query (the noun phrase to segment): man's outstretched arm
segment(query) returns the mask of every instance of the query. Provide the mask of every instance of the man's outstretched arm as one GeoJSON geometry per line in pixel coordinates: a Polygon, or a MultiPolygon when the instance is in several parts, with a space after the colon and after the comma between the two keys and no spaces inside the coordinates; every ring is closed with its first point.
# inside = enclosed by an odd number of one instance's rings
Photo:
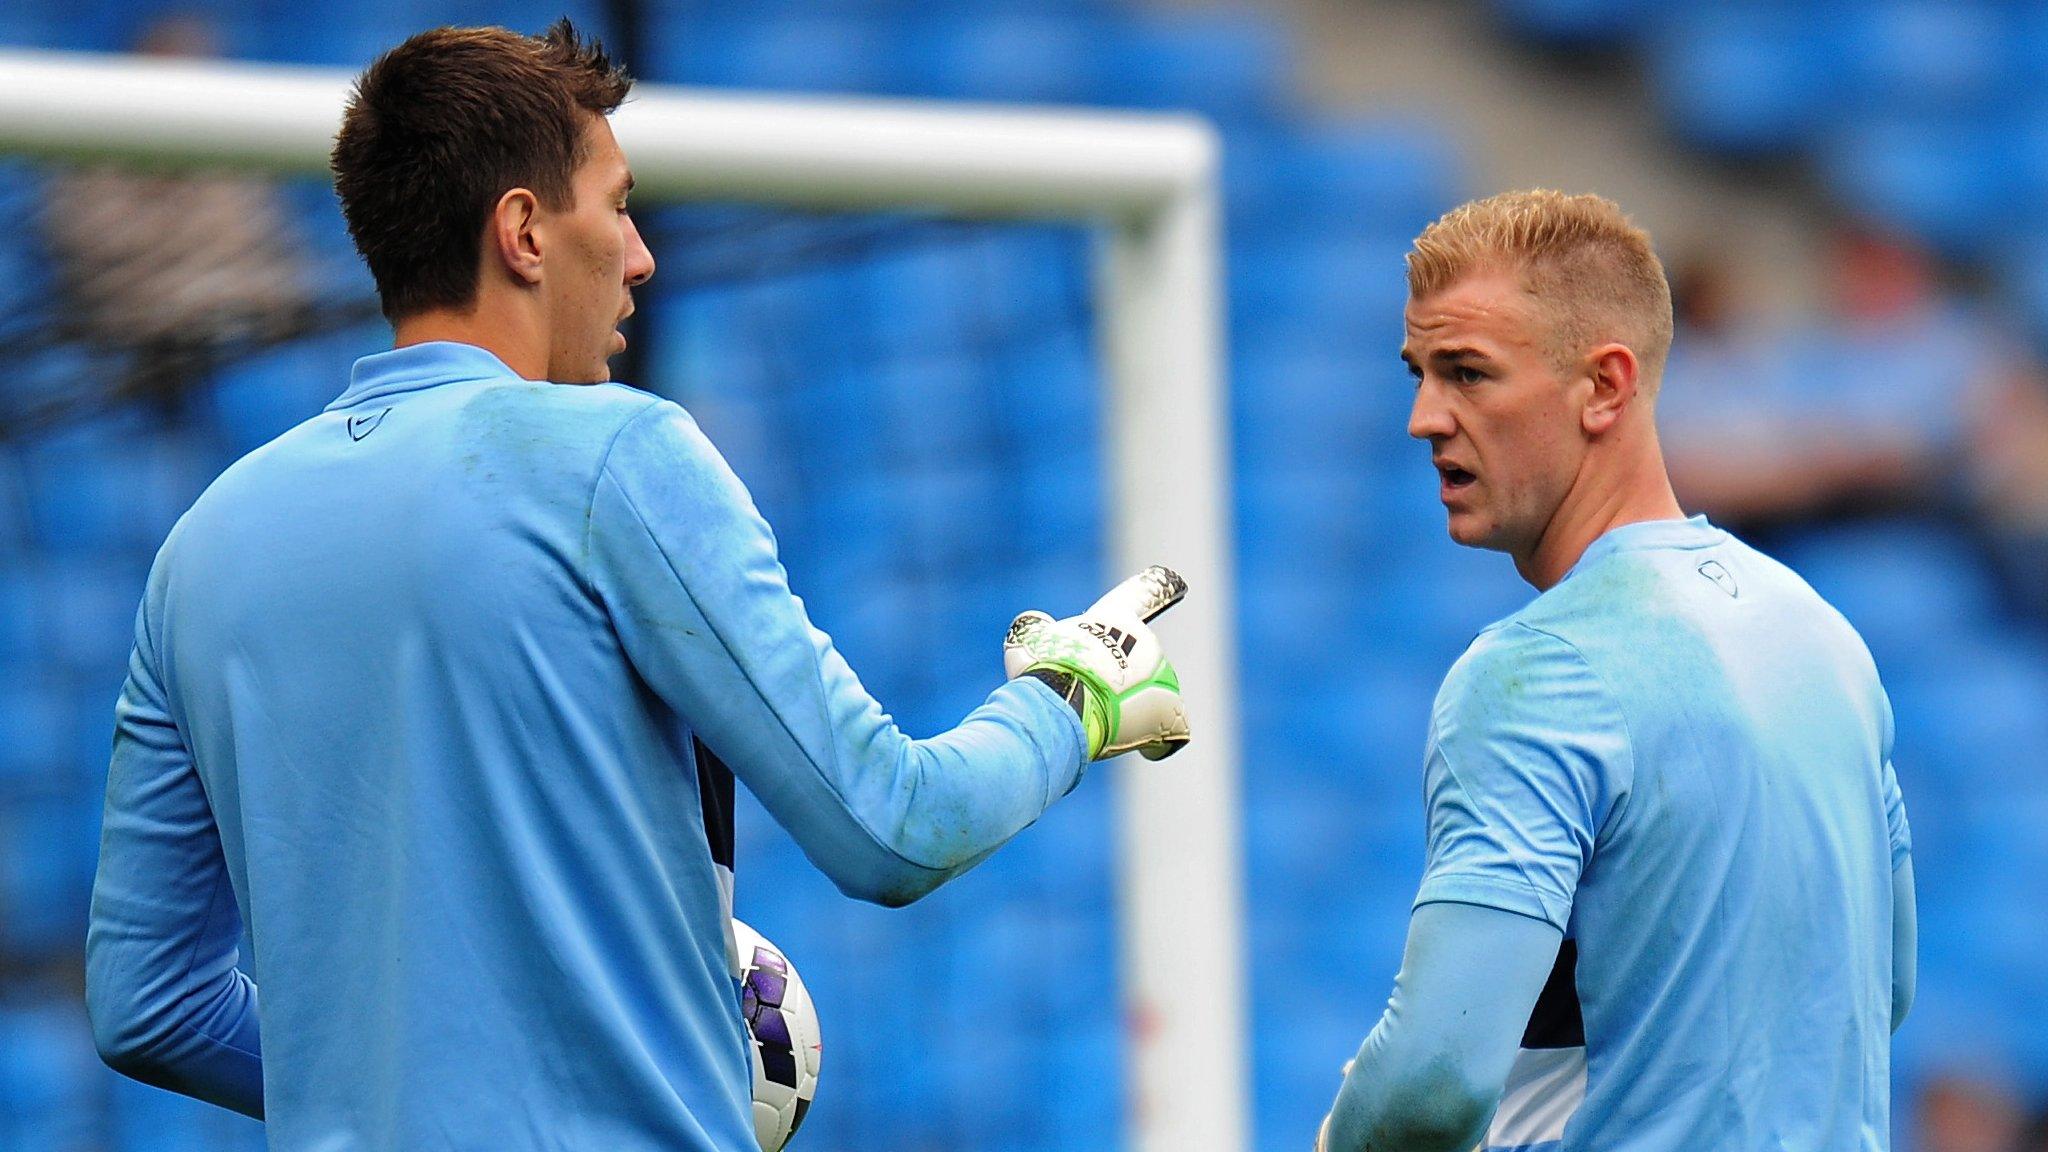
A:
{"type": "MultiPolygon", "coordinates": [[[[979,862],[1075,786],[1095,746],[1078,710],[1041,679],[1024,676],[1000,686],[954,730],[915,741],[886,714],[792,594],[771,532],[742,485],[686,412],[664,402],[642,410],[615,438],[592,495],[587,555],[589,577],[634,668],[793,836],[812,861],[849,895],[885,904],[908,903],[979,862]]],[[[990,680],[998,669],[993,635],[988,648],[990,680]]]]}
{"type": "Polygon", "coordinates": [[[106,801],[100,863],[93,893],[87,943],[87,1002],[97,1046],[107,1064],[128,1076],[260,1119],[264,1112],[256,985],[237,968],[243,922],[227,873],[214,817],[185,743],[166,705],[145,607],[126,686],[120,699],[106,801]]]}
{"type": "Polygon", "coordinates": [[[1468,1152],[1479,1144],[1502,1093],[1530,1015],[1555,962],[1563,934],[1548,922],[1506,911],[1459,903],[1430,903],[1414,910],[1402,967],[1386,1011],[1350,1065],[1323,1132],[1320,1145],[1327,1152],[1468,1152]]]}

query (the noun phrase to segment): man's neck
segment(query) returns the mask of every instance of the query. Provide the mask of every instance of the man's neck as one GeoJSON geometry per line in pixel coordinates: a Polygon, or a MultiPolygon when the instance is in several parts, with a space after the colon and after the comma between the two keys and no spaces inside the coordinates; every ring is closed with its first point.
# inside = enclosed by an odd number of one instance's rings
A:
{"type": "Polygon", "coordinates": [[[394,324],[394,348],[438,341],[461,343],[481,348],[496,356],[523,379],[538,381],[547,379],[548,357],[545,342],[532,338],[535,326],[505,323],[483,307],[467,310],[435,309],[406,317],[394,324]]]}
{"type": "Polygon", "coordinates": [[[1653,441],[1628,468],[1604,470],[1592,467],[1583,471],[1531,552],[1514,556],[1518,573],[1540,592],[1558,584],[1596,540],[1609,531],[1630,523],[1685,518],[1672,488],[1659,451],[1653,441]]]}

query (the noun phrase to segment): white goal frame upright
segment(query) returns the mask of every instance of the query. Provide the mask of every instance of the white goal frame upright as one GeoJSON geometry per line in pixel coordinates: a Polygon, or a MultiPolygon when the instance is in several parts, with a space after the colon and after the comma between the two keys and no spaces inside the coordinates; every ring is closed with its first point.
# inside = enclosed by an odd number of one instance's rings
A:
{"type": "MultiPolygon", "coordinates": [[[[1118,787],[1121,976],[1133,1059],[1127,1123],[1133,1152],[1240,1152],[1249,1147],[1236,701],[1226,397],[1224,393],[1217,134],[1199,117],[1018,109],[928,102],[766,97],[640,84],[613,123],[635,171],[638,200],[728,199],[835,209],[919,209],[972,218],[1071,220],[1100,226],[1097,291],[1114,487],[1107,583],[1153,562],[1170,564],[1189,578],[1192,594],[1161,626],[1184,682],[1196,740],[1183,754],[1157,766],[1132,756],[1102,770],[1118,787]]],[[[352,74],[338,70],[49,52],[0,51],[0,153],[323,174],[352,74]]]]}

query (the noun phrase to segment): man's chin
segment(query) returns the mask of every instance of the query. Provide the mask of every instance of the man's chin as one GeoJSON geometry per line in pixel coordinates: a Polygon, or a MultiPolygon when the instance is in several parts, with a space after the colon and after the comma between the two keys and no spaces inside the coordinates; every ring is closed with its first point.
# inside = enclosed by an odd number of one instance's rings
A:
{"type": "Polygon", "coordinates": [[[1500,539],[1496,526],[1472,514],[1453,512],[1448,519],[1448,534],[1455,543],[1468,548],[1497,551],[1509,551],[1509,546],[1500,539]]]}

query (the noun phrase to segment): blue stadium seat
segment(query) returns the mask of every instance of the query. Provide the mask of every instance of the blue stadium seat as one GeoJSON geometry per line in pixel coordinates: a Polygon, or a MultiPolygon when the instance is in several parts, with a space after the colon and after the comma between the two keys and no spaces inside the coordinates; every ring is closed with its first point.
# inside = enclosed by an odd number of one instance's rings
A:
{"type": "Polygon", "coordinates": [[[942,347],[973,328],[989,296],[983,276],[984,266],[970,245],[941,240],[865,261],[854,273],[861,296],[881,304],[867,319],[872,337],[882,348],[936,344],[942,347]]]}
{"type": "Polygon", "coordinates": [[[26,563],[0,561],[0,667],[28,663],[40,659],[44,640],[44,606],[35,569],[26,563]]]}
{"type": "Polygon", "coordinates": [[[87,906],[97,861],[99,809],[63,792],[45,791],[0,799],[0,909],[0,950],[19,956],[49,958],[75,953],[84,939],[87,906]]]}
{"type": "Polygon", "coordinates": [[[1652,70],[1666,115],[1682,139],[1708,150],[1745,156],[1780,152],[1813,141],[1832,120],[1839,105],[1839,57],[1820,9],[1796,4],[1740,2],[1696,6],[1676,16],[1652,41],[1652,70]]]}
{"type": "MultiPolygon", "coordinates": [[[[53,297],[51,263],[44,255],[37,228],[15,227],[0,235],[0,315],[6,315],[16,324],[41,313],[46,302],[53,297]]],[[[0,157],[0,211],[16,219],[32,219],[43,205],[42,168],[27,160],[0,157]]],[[[9,16],[0,13],[0,31],[9,16]]]]}
{"type": "Polygon", "coordinates": [[[896,59],[902,49],[890,35],[890,26],[849,16],[793,12],[779,15],[665,13],[657,7],[651,13],[648,41],[641,54],[649,59],[648,75],[672,82],[728,88],[819,93],[887,92],[906,70],[896,59]]]}
{"type": "Polygon", "coordinates": [[[140,544],[130,494],[146,485],[131,449],[143,444],[139,421],[101,421],[48,434],[23,448],[31,518],[38,541],[45,547],[70,551],[110,550],[140,544]]]}
{"type": "MultiPolygon", "coordinates": [[[[1391,805],[1385,796],[1364,796],[1345,786],[1346,764],[1336,760],[1317,766],[1319,773],[1297,772],[1290,787],[1253,789],[1249,794],[1257,800],[1245,812],[1246,855],[1251,874],[1262,879],[1257,889],[1278,899],[1336,911],[1338,906],[1362,900],[1368,906],[1378,901],[1363,898],[1366,891],[1383,894],[1391,877],[1411,890],[1394,898],[1396,909],[1404,914],[1416,877],[1414,860],[1404,860],[1400,869],[1390,869],[1375,848],[1399,842],[1399,829],[1421,826],[1420,801],[1391,805]]],[[[1410,796],[1419,796],[1419,770],[1416,789],[1410,796]]]]}
{"type": "Polygon", "coordinates": [[[57,777],[71,748],[68,736],[72,726],[71,702],[56,682],[34,664],[14,663],[0,666],[0,719],[0,795],[45,786],[57,777]]]}
{"type": "Polygon", "coordinates": [[[766,387],[762,379],[769,372],[749,326],[752,318],[740,291],[706,289],[684,293],[658,294],[640,305],[653,310],[664,339],[658,349],[653,378],[641,384],[690,407],[707,399],[758,403],[766,387]]]}
{"type": "Polygon", "coordinates": [[[82,1006],[67,996],[36,996],[34,988],[23,988],[0,1001],[0,1146],[15,1152],[71,1152],[98,1147],[96,1095],[103,1076],[91,1042],[89,1028],[82,1006]]]}
{"type": "Polygon", "coordinates": [[[615,43],[611,9],[601,0],[411,0],[413,13],[409,22],[397,28],[397,35],[403,36],[407,31],[442,24],[469,25],[496,25],[527,34],[538,34],[562,17],[568,16],[585,35],[595,35],[615,43]]]}
{"type": "Polygon", "coordinates": [[[46,656],[79,675],[104,683],[107,675],[124,675],[133,641],[136,612],[141,601],[147,577],[147,553],[133,552],[111,559],[74,557],[53,559],[38,567],[37,582],[43,610],[42,632],[46,656]]]}
{"type": "Polygon", "coordinates": [[[215,464],[201,443],[184,437],[166,423],[129,413],[49,433],[24,449],[30,517],[40,544],[66,553],[155,550],[173,524],[212,477],[215,464]]]}
{"type": "MultiPolygon", "coordinates": [[[[2039,749],[2048,748],[2048,713],[2040,703],[2048,697],[2048,658],[2035,643],[1982,636],[1955,638],[1944,645],[1927,647],[1915,660],[1897,660],[1879,666],[1892,693],[1897,726],[1897,758],[1903,780],[1915,773],[1931,785],[1951,789],[1978,789],[1960,796],[1996,794],[2029,780],[2048,788],[2048,762],[2039,749]]],[[[1940,605],[1930,605],[1919,618],[1924,623],[1940,619],[1940,605]]]]}
{"type": "Polygon", "coordinates": [[[248,53],[262,60],[360,70],[407,36],[431,25],[417,18],[414,0],[361,0],[356,3],[314,6],[276,5],[255,24],[246,42],[248,53]]]}
{"type": "MultiPolygon", "coordinates": [[[[995,449],[1003,417],[989,401],[984,366],[965,356],[937,358],[905,359],[878,365],[864,372],[864,403],[874,406],[880,422],[878,447],[893,466],[931,466],[971,460],[988,460],[995,449]]],[[[845,436],[851,429],[819,429],[826,437],[845,436]]]]}
{"type": "Polygon", "coordinates": [[[1888,669],[1923,655],[1937,658],[1953,641],[1994,626],[2001,612],[1996,590],[1973,545],[1959,533],[1934,523],[1903,522],[1862,524],[1808,532],[1779,546],[1776,557],[1798,572],[1855,625],[1888,669]]]}
{"type": "Polygon", "coordinates": [[[1116,1130],[1124,1122],[1123,1102],[1131,1098],[1126,1081],[1129,1058],[1122,1028],[1116,1023],[1120,1017],[1098,1009],[1093,1026],[1064,1035],[1053,1050],[1057,1055],[1040,1058],[1043,1080],[1032,1097],[1044,1111],[1039,1122],[1044,1128],[1047,1149],[1074,1149],[1100,1144],[1102,1133],[1116,1130]]]}
{"type": "Polygon", "coordinates": [[[2017,59],[2011,51],[2012,33],[2001,5],[1967,0],[1883,0],[1877,3],[1851,4],[1839,17],[1839,44],[1849,98],[1864,112],[1911,111],[1945,108],[1967,113],[2003,96],[2017,59]]]}
{"type": "Polygon", "coordinates": [[[1247,474],[1239,486],[1237,502],[1237,542],[1242,566],[1249,572],[1263,574],[1279,570],[1352,584],[1369,561],[1373,542],[1360,478],[1330,469],[1306,468],[1279,475],[1247,474]]]}
{"type": "Polygon", "coordinates": [[[986,364],[991,373],[989,402],[1005,414],[1005,427],[1020,437],[1010,448],[1024,458],[1073,466],[1077,455],[1089,454],[1099,442],[1098,430],[1102,421],[1102,383],[1089,331],[1066,327],[1017,341],[991,353],[986,364]]]}
{"type": "Polygon", "coordinates": [[[1412,528],[1389,540],[1375,557],[1376,563],[1366,576],[1369,594],[1363,597],[1365,632],[1377,645],[1407,653],[1425,666],[1446,669],[1482,628],[1516,611],[1536,595],[1517,575],[1507,556],[1457,546],[1446,535],[1441,507],[1427,507],[1437,495],[1426,474],[1419,494],[1409,492],[1409,485],[1385,485],[1389,496],[1416,505],[1412,528]]]}
{"type": "MultiPolygon", "coordinates": [[[[1260,1147],[1297,1148],[1312,1144],[1315,1127],[1337,1094],[1343,1064],[1352,1057],[1383,1011],[1400,957],[1399,934],[1388,951],[1381,931],[1362,931],[1361,916],[1402,933],[1414,887],[1412,876],[1404,889],[1377,891],[1374,908],[1283,907],[1273,900],[1253,905],[1251,926],[1253,1043],[1252,1060],[1255,1115],[1260,1147]]],[[[1284,880],[1254,878],[1252,891],[1265,895],[1286,891],[1284,880]]]]}
{"type": "Polygon", "coordinates": [[[1296,70],[1295,51],[1285,22],[1257,9],[1213,10],[1187,9],[1167,15],[1132,14],[1105,27],[1096,42],[1097,65],[1093,96],[1100,102],[1114,106],[1197,110],[1225,125],[1268,123],[1290,107],[1290,84],[1296,70]]]}
{"type": "Polygon", "coordinates": [[[1923,967],[1913,1011],[1894,1039],[1894,1072],[1901,1084],[1915,1082],[1930,1075],[1948,1073],[1989,1074],[2000,1079],[2011,1074],[2022,1044],[2018,1032],[2025,1024],[1993,978],[1971,965],[1923,967]]]}
{"type": "Polygon", "coordinates": [[[1402,316],[1407,294],[1405,256],[1412,235],[1334,235],[1302,232],[1262,247],[1238,251],[1230,273],[1229,296],[1241,322],[1261,322],[1280,318],[1326,332],[1326,348],[1381,358],[1379,365],[1393,365],[1400,345],[1402,316]]]}
{"type": "Polygon", "coordinates": [[[0,565],[21,557],[33,547],[33,522],[26,484],[17,460],[12,452],[0,448],[0,565]]]}
{"type": "Polygon", "coordinates": [[[1949,116],[1916,115],[1862,119],[1844,126],[1819,153],[1823,172],[1831,189],[1850,209],[1922,237],[1952,256],[1976,256],[1995,249],[2010,230],[2018,204],[2017,175],[2009,162],[2009,146],[2002,124],[1986,123],[1980,114],[1965,111],[1949,116]]]}
{"type": "Polygon", "coordinates": [[[379,321],[277,347],[236,362],[217,373],[206,396],[207,406],[215,431],[232,456],[239,457],[319,413],[347,388],[354,360],[390,348],[390,331],[379,321]]]}
{"type": "Polygon", "coordinates": [[[0,44],[11,47],[45,49],[55,46],[61,35],[61,5],[35,0],[22,0],[0,8],[0,44]]]}
{"type": "Polygon", "coordinates": [[[1298,682],[1340,672],[1355,656],[1331,637],[1363,635],[1368,610],[1350,582],[1341,583],[1326,576],[1289,570],[1283,557],[1275,566],[1264,566],[1262,557],[1244,556],[1240,561],[1239,613],[1241,674],[1244,685],[1298,682]]]}
{"type": "Polygon", "coordinates": [[[2048,7],[2020,0],[2003,6],[2007,25],[2011,70],[2007,80],[2014,94],[2024,99],[2037,99],[2048,85],[2048,7]]]}
{"type": "Polygon", "coordinates": [[[1313,327],[1290,327],[1246,334],[1234,359],[1233,424],[1239,461],[1249,475],[1310,469],[1360,477],[1409,452],[1419,459],[1425,456],[1406,435],[1406,415],[1414,392],[1395,356],[1399,343],[1398,331],[1383,347],[1347,347],[1339,333],[1319,340],[1313,327]]]}
{"type": "Polygon", "coordinates": [[[835,583],[892,576],[908,559],[900,543],[907,529],[900,518],[901,506],[885,501],[872,478],[852,479],[814,480],[799,502],[804,514],[776,528],[784,540],[786,553],[802,559],[797,570],[807,577],[835,583]]]}
{"type": "Polygon", "coordinates": [[[1097,25],[1025,5],[1010,12],[934,12],[913,20],[905,30],[906,87],[917,94],[954,99],[1041,104],[1077,104],[1090,95],[1093,49],[1097,25]]]}
{"type": "MultiPolygon", "coordinates": [[[[1369,634],[1342,637],[1332,642],[1353,648],[1358,658],[1334,676],[1318,679],[1312,687],[1296,685],[1275,690],[1248,684],[1244,696],[1245,725],[1258,734],[1250,745],[1273,750],[1273,762],[1254,779],[1270,782],[1278,795],[1305,783],[1316,789],[1339,789],[1356,801],[1394,797],[1417,798],[1425,736],[1435,693],[1450,661],[1413,656],[1369,634]]],[[[1419,829],[1418,809],[1402,808],[1389,824],[1376,817],[1362,823],[1362,829],[1400,844],[1419,829]]]]}
{"type": "Polygon", "coordinates": [[[1552,45],[1611,45],[1633,39],[1652,29],[1660,18],[1668,17],[1673,6],[1653,0],[1495,0],[1494,6],[1515,32],[1552,45]]]}
{"type": "Polygon", "coordinates": [[[1466,178],[1450,137],[1437,124],[1401,119],[1316,120],[1277,127],[1269,131],[1233,133],[1226,141],[1224,160],[1226,194],[1234,238],[1250,238],[1257,244],[1301,233],[1306,228],[1343,235],[1364,234],[1405,245],[1424,225],[1457,202],[1466,178]]]}
{"type": "Polygon", "coordinates": [[[374,283],[355,249],[329,179],[299,177],[280,181],[274,186],[286,212],[291,238],[310,266],[313,282],[324,290],[340,293],[344,288],[362,300],[374,300],[374,283]]]}

